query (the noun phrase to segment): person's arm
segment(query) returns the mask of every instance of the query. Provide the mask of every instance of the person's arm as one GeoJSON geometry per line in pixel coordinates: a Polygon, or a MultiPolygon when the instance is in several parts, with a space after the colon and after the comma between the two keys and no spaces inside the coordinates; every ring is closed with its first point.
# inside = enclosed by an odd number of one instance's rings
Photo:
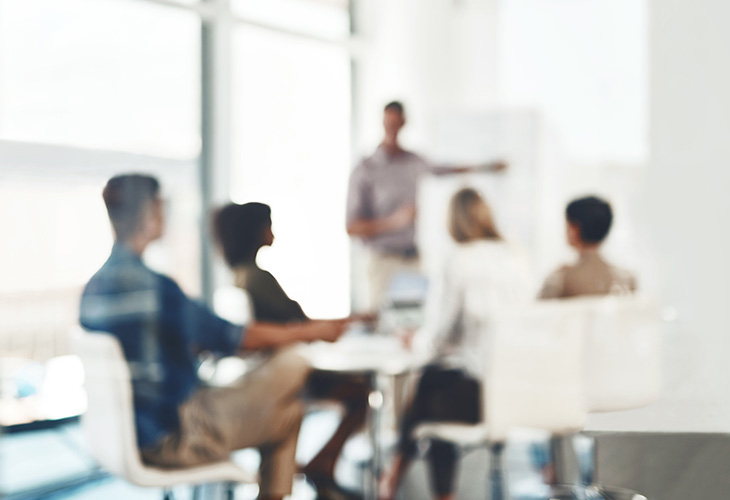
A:
{"type": "Polygon", "coordinates": [[[349,236],[367,239],[379,235],[398,231],[411,225],[415,219],[416,208],[413,204],[403,205],[387,216],[376,215],[373,204],[373,186],[369,177],[367,166],[363,161],[351,173],[348,190],[346,212],[346,229],[349,236]]]}
{"type": "Polygon", "coordinates": [[[279,324],[256,322],[243,326],[233,324],[219,317],[206,307],[187,297],[172,279],[163,278],[165,289],[163,293],[163,321],[169,326],[168,331],[173,332],[174,336],[170,338],[170,342],[183,340],[191,352],[207,350],[225,355],[240,354],[244,350],[252,350],[279,347],[300,342],[308,342],[318,340],[333,342],[344,332],[350,322],[345,319],[309,321],[286,324],[279,324]]]}
{"type": "Polygon", "coordinates": [[[414,222],[416,214],[416,209],[414,205],[408,204],[402,206],[390,215],[382,218],[354,218],[348,221],[347,226],[347,233],[352,237],[368,238],[382,234],[398,231],[409,226],[414,222]]]}
{"type": "Polygon", "coordinates": [[[244,328],[241,350],[256,350],[280,347],[299,342],[309,342],[318,340],[333,342],[339,338],[347,327],[349,321],[345,319],[335,320],[312,320],[298,323],[282,324],[255,322],[244,328]]]}
{"type": "Polygon", "coordinates": [[[564,297],[564,291],[565,273],[568,268],[564,266],[550,274],[546,279],[540,292],[539,291],[538,299],[552,299],[564,297]]]}
{"type": "Polygon", "coordinates": [[[429,168],[429,172],[433,175],[441,176],[454,174],[477,173],[479,172],[484,173],[500,172],[506,169],[508,165],[503,161],[494,161],[480,164],[466,165],[436,165],[429,168]]]}
{"type": "Polygon", "coordinates": [[[463,290],[456,283],[453,268],[448,261],[438,278],[430,287],[426,303],[424,325],[413,342],[434,354],[446,352],[453,341],[454,335],[462,326],[461,322],[463,309],[463,290]]]}

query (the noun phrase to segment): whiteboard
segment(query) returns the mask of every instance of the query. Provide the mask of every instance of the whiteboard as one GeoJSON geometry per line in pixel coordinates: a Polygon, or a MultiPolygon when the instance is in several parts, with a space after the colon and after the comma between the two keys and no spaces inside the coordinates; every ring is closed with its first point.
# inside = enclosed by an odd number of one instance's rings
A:
{"type": "Polygon", "coordinates": [[[496,110],[487,112],[471,113],[462,112],[445,114],[438,119],[435,136],[429,155],[434,163],[446,165],[480,164],[488,161],[503,160],[508,164],[507,170],[499,173],[475,173],[440,176],[430,175],[423,180],[419,188],[418,201],[417,241],[424,270],[428,276],[436,276],[453,242],[447,231],[448,205],[454,193],[464,187],[473,187],[481,192],[492,209],[498,229],[505,238],[522,246],[533,261],[539,254],[537,222],[540,203],[539,183],[542,177],[540,137],[540,125],[537,112],[529,110],[496,110]]]}

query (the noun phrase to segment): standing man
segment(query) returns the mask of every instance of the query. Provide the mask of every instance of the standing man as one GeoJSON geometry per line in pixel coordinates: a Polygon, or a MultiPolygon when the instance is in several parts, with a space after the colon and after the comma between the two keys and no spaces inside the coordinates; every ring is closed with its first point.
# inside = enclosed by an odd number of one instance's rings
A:
{"type": "Polygon", "coordinates": [[[286,347],[299,341],[322,340],[335,341],[347,326],[343,320],[312,321],[279,325],[256,322],[243,327],[229,323],[186,296],[173,280],[148,268],[141,259],[149,244],[161,237],[165,225],[158,180],[146,175],[121,175],[108,180],[103,196],[116,239],[110,257],[85,287],[80,306],[80,322],[84,328],[113,334],[120,343],[131,374],[137,444],[144,462],[161,467],[187,467],[227,459],[232,451],[247,447],[258,447],[262,454],[260,500],[280,500],[291,493],[293,475],[296,470],[295,451],[303,410],[298,394],[306,381],[310,368],[302,358],[286,347]],[[241,385],[225,388],[204,388],[197,376],[197,355],[202,349],[228,356],[256,349],[272,349],[272,357],[244,377],[241,385]]]}
{"type": "Polygon", "coordinates": [[[351,173],[348,193],[346,226],[349,236],[361,239],[370,250],[368,273],[369,279],[369,307],[373,310],[381,307],[390,282],[396,273],[404,271],[418,272],[420,267],[418,252],[415,241],[416,198],[419,180],[425,174],[430,173],[438,175],[479,171],[498,171],[505,167],[504,163],[496,162],[482,165],[438,167],[433,166],[420,156],[401,147],[398,138],[401,130],[407,121],[402,103],[394,101],[385,105],[383,122],[385,136],[372,156],[361,161],[351,173]]]}

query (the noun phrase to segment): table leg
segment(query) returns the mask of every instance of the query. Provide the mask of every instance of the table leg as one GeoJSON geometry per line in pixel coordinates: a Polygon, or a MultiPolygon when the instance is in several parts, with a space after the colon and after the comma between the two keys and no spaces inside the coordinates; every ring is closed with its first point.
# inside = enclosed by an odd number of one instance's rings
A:
{"type": "Polygon", "coordinates": [[[380,476],[382,467],[381,460],[380,431],[384,396],[380,384],[380,378],[377,372],[370,373],[370,383],[371,391],[368,398],[368,405],[370,409],[370,433],[372,452],[370,471],[369,485],[365,492],[365,497],[371,500],[377,500],[378,496],[378,480],[380,476]]]}

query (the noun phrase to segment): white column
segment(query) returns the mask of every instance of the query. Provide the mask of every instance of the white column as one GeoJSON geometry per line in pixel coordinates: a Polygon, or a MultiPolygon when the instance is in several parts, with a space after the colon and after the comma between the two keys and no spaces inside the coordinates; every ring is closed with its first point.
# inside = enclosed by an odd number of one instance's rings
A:
{"type": "Polygon", "coordinates": [[[201,202],[201,289],[203,299],[211,303],[216,284],[224,281],[225,271],[217,264],[211,239],[210,216],[213,208],[229,200],[228,190],[230,171],[230,122],[231,95],[230,90],[231,38],[231,19],[228,13],[228,0],[208,0],[208,3],[215,6],[215,14],[203,20],[201,51],[202,68],[201,131],[202,144],[200,163],[201,202]]]}
{"type": "Polygon", "coordinates": [[[649,213],[657,257],[663,272],[665,300],[676,306],[679,314],[677,336],[669,338],[676,356],[667,366],[671,378],[670,397],[687,428],[701,427],[707,430],[730,430],[730,406],[727,402],[727,382],[730,378],[730,239],[729,223],[730,211],[730,68],[730,31],[726,28],[730,15],[730,3],[726,0],[651,0],[650,5],[650,123],[651,167],[646,189],[645,205],[649,213]]]}

